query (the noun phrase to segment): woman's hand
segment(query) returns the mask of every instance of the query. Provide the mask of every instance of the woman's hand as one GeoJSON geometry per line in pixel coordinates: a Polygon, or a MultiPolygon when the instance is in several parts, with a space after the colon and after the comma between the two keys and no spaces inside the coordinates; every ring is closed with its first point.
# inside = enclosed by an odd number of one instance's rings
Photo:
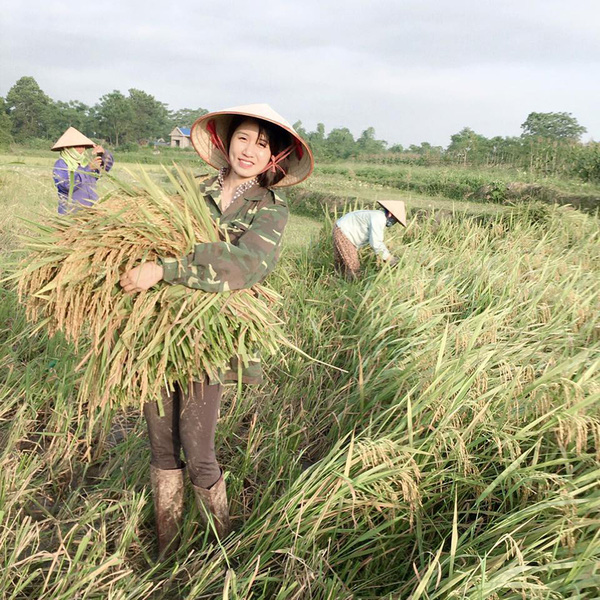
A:
{"type": "Polygon", "coordinates": [[[120,279],[120,284],[123,288],[125,292],[138,292],[147,290],[163,279],[163,267],[154,262],[147,262],[124,273],[120,279]]]}
{"type": "Polygon", "coordinates": [[[103,156],[105,152],[104,148],[100,145],[94,145],[92,151],[92,157],[89,162],[90,167],[94,170],[99,171],[103,168],[103,156]]]}
{"type": "Polygon", "coordinates": [[[102,161],[100,157],[98,156],[94,156],[93,158],[89,160],[89,165],[91,169],[97,171],[101,170],[102,166],[102,161]]]}

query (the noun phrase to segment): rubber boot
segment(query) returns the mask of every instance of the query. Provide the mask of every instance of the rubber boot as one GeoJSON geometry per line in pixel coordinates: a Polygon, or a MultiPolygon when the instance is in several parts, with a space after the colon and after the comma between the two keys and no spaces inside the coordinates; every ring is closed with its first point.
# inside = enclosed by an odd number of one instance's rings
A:
{"type": "Polygon", "coordinates": [[[215,529],[219,539],[223,539],[230,533],[231,529],[228,504],[226,492],[226,486],[222,472],[219,480],[208,489],[193,485],[195,496],[199,510],[200,516],[200,522],[208,529],[215,531],[209,524],[209,514],[213,516],[214,529],[215,529]]]}
{"type": "Polygon", "coordinates": [[[168,552],[174,551],[179,547],[183,514],[184,492],[184,468],[171,470],[159,469],[151,465],[150,470],[154,503],[156,527],[158,542],[158,561],[162,561],[168,552]]]}

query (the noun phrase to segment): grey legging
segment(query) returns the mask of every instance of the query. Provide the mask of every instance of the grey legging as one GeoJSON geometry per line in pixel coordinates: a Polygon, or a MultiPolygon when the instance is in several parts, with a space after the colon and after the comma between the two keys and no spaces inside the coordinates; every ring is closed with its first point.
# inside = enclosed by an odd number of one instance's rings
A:
{"type": "Polygon", "coordinates": [[[210,385],[200,382],[194,382],[191,389],[182,389],[178,385],[172,393],[163,392],[164,417],[159,416],[157,402],[144,404],[144,414],[147,424],[151,449],[151,464],[155,467],[166,470],[182,468],[181,449],[183,449],[191,482],[198,487],[209,488],[220,478],[221,470],[216,460],[214,442],[216,426],[222,391],[222,385],[210,385]]]}

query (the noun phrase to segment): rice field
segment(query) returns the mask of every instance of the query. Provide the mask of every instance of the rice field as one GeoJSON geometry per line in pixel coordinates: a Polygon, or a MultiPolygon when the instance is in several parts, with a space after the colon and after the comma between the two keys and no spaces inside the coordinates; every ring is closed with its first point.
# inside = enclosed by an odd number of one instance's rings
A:
{"type": "MultiPolygon", "coordinates": [[[[137,411],[107,413],[90,448],[85,437],[86,424],[77,412],[78,352],[60,336],[31,335],[23,310],[5,282],[0,292],[0,597],[9,599],[92,599],[191,598],[268,599],[595,599],[600,597],[600,249],[598,217],[569,208],[530,202],[510,209],[481,203],[481,211],[444,198],[413,199],[454,211],[444,220],[412,214],[407,230],[390,229],[389,247],[400,260],[398,267],[380,269],[368,251],[363,254],[364,278],[351,284],[335,274],[329,240],[333,214],[317,220],[293,214],[280,264],[268,281],[284,298],[278,311],[290,340],[316,361],[286,348],[266,362],[266,382],[258,388],[227,389],[218,427],[217,454],[226,474],[235,533],[217,545],[199,528],[190,490],[182,548],[166,562],[156,566],[148,451],[143,420],[137,411]]],[[[26,159],[15,165],[7,155],[0,156],[0,271],[5,277],[15,256],[24,256],[19,234],[44,210],[54,210],[55,200],[49,173],[52,162],[26,159]]],[[[370,187],[343,192],[361,202],[386,191],[370,187]]],[[[318,175],[326,193],[334,187],[326,174],[318,175]]]]}

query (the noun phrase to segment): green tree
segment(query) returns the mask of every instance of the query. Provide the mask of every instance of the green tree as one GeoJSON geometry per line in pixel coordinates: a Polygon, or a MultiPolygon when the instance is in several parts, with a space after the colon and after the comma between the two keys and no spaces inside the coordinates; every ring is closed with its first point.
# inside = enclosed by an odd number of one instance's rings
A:
{"type": "Polygon", "coordinates": [[[301,121],[300,120],[295,122],[292,126],[292,127],[300,136],[301,137],[306,140],[308,137],[308,133],[303,126],[301,121]]]}
{"type": "Polygon", "coordinates": [[[13,140],[11,132],[12,126],[11,120],[8,112],[8,108],[4,98],[0,97],[0,148],[7,148],[11,144],[13,140]]]}
{"type": "Polygon", "coordinates": [[[590,142],[586,144],[574,145],[571,149],[572,154],[569,162],[571,173],[576,175],[586,181],[600,182],[600,143],[596,142],[590,142]]]}
{"type": "Polygon", "coordinates": [[[372,126],[362,132],[356,143],[358,152],[366,154],[378,154],[384,152],[387,146],[387,142],[375,139],[375,130],[372,126]]]}
{"type": "Polygon", "coordinates": [[[131,107],[132,119],[129,130],[130,137],[139,143],[144,140],[167,136],[170,130],[170,117],[169,112],[165,104],[157,100],[151,95],[143,91],[131,88],[129,91],[129,96],[128,100],[131,107]]]}
{"type": "Polygon", "coordinates": [[[101,97],[99,103],[94,107],[97,120],[97,131],[98,137],[105,138],[112,144],[116,146],[126,142],[127,138],[131,131],[134,114],[132,105],[126,97],[118,90],[114,91],[101,97]]]}
{"type": "Polygon", "coordinates": [[[465,127],[458,133],[451,136],[451,142],[447,149],[447,153],[458,158],[466,165],[469,161],[474,162],[482,162],[486,157],[490,147],[489,140],[483,136],[474,132],[471,128],[465,127]]]}
{"type": "Polygon", "coordinates": [[[528,159],[527,147],[524,143],[523,139],[518,137],[509,137],[495,136],[489,140],[489,158],[488,162],[491,164],[502,164],[516,166],[526,166],[528,159]]]}
{"type": "Polygon", "coordinates": [[[310,134],[306,130],[303,126],[301,120],[295,122],[292,126],[293,128],[298,134],[301,137],[305,140],[311,149],[314,155],[315,150],[309,139],[310,134]]]}
{"type": "Polygon", "coordinates": [[[356,153],[356,143],[352,134],[346,127],[332,129],[327,137],[325,148],[327,156],[331,158],[346,159],[356,153]]]}
{"type": "Polygon", "coordinates": [[[57,138],[70,126],[74,127],[83,133],[88,136],[94,136],[95,132],[90,114],[90,107],[79,101],[73,100],[68,102],[60,101],[53,102],[49,108],[48,133],[51,139],[57,138]]]}
{"type": "Polygon", "coordinates": [[[318,141],[323,142],[325,139],[325,127],[323,123],[318,123],[317,126],[316,131],[312,133],[311,134],[315,141],[320,142],[318,141]]]}
{"type": "Polygon", "coordinates": [[[307,137],[306,140],[311,148],[313,152],[316,156],[323,157],[327,155],[325,132],[325,127],[323,123],[318,123],[316,131],[307,133],[307,137]]]}
{"type": "Polygon", "coordinates": [[[17,141],[38,137],[47,137],[48,131],[49,109],[51,105],[51,99],[41,90],[34,77],[24,76],[19,79],[9,91],[6,97],[6,101],[12,124],[12,133],[17,141]]]}
{"type": "Polygon", "coordinates": [[[577,120],[570,113],[564,112],[559,112],[543,113],[533,112],[528,115],[526,121],[520,126],[523,130],[522,137],[539,137],[553,140],[574,141],[578,141],[582,134],[586,132],[586,128],[580,125],[577,120]]]}
{"type": "Polygon", "coordinates": [[[207,109],[201,108],[196,109],[184,108],[172,113],[170,120],[170,128],[179,127],[191,127],[198,118],[208,113],[207,109]]]}

